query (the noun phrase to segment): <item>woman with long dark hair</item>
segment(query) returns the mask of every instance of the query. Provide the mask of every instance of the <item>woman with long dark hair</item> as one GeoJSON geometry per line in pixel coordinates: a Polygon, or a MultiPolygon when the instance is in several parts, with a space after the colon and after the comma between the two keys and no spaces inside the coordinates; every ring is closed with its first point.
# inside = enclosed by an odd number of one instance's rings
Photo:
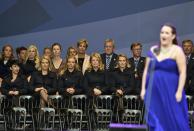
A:
{"type": "Polygon", "coordinates": [[[143,76],[141,95],[141,98],[144,99],[146,107],[145,110],[146,121],[151,131],[189,131],[188,114],[187,103],[184,90],[184,86],[186,77],[186,63],[185,56],[181,48],[182,47],[177,46],[176,33],[176,28],[170,24],[166,24],[162,26],[160,33],[160,44],[157,46],[153,46],[148,53],[148,57],[146,61],[146,64],[143,76]]]}

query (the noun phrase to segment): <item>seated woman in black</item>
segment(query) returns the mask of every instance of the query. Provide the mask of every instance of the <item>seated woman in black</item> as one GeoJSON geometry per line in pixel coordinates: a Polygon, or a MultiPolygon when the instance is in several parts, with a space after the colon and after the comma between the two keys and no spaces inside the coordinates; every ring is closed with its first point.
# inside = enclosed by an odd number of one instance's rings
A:
{"type": "Polygon", "coordinates": [[[117,65],[113,73],[112,82],[112,93],[115,94],[114,105],[114,111],[118,114],[116,122],[122,122],[121,119],[123,111],[123,95],[127,94],[131,94],[133,90],[133,84],[134,80],[131,68],[130,67],[127,56],[121,54],[119,55],[118,56],[117,65]]]}
{"type": "Polygon", "coordinates": [[[50,103],[48,103],[48,95],[51,94],[55,94],[56,92],[56,74],[52,72],[50,72],[50,59],[48,57],[44,56],[41,60],[40,62],[40,66],[39,71],[33,73],[30,80],[30,86],[34,93],[35,98],[39,98],[38,96],[40,96],[40,103],[40,107],[45,107],[47,103],[48,104],[52,104],[50,103]]]}
{"type": "Polygon", "coordinates": [[[83,85],[85,89],[86,92],[85,93],[91,98],[95,98],[95,97],[100,95],[104,93],[106,84],[104,69],[104,65],[102,64],[102,60],[100,54],[96,53],[95,53],[91,55],[90,60],[89,68],[86,71],[84,75],[84,85],[83,85]]]}
{"type": "Polygon", "coordinates": [[[78,66],[76,58],[73,56],[69,56],[71,57],[68,57],[66,62],[65,64],[65,68],[66,69],[62,70],[62,74],[59,79],[59,90],[60,94],[71,95],[77,94],[81,94],[82,92],[82,85],[81,83],[83,79],[83,75],[81,71],[79,71],[79,66],[78,66]]]}
{"type": "Polygon", "coordinates": [[[125,94],[131,94],[133,91],[134,85],[133,87],[134,78],[132,74],[132,70],[131,70],[127,56],[126,56],[122,54],[118,55],[117,65],[114,71],[112,79],[112,85],[113,89],[112,87],[113,94],[115,94],[119,96],[123,96],[125,94]]]}
{"type": "MultiPolygon", "coordinates": [[[[25,77],[19,73],[20,69],[19,64],[17,61],[13,61],[10,68],[11,72],[10,75],[9,75],[3,79],[2,84],[2,94],[6,95],[8,97],[9,103],[10,103],[14,104],[12,106],[19,106],[19,96],[27,93],[27,90],[28,86],[26,77],[25,77]]],[[[10,106],[12,105],[8,105],[10,106]]]]}

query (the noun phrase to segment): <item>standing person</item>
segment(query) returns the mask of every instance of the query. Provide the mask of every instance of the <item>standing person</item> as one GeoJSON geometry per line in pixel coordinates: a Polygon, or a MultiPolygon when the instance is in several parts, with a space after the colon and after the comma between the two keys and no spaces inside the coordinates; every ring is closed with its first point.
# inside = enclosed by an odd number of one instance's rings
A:
{"type": "Polygon", "coordinates": [[[190,95],[194,95],[194,53],[192,53],[193,46],[193,42],[190,40],[184,40],[182,43],[183,50],[185,54],[186,58],[187,68],[187,74],[185,86],[186,94],[190,95]]]}
{"type": "Polygon", "coordinates": [[[1,84],[3,79],[10,74],[10,68],[11,64],[14,59],[13,50],[12,46],[8,44],[7,44],[3,46],[0,60],[0,86],[1,84]]]}
{"type": "Polygon", "coordinates": [[[27,77],[28,83],[30,80],[31,76],[33,72],[37,71],[38,67],[39,67],[40,61],[38,49],[35,45],[30,45],[28,48],[26,53],[24,65],[22,66],[23,72],[23,74],[27,77]]]}
{"type": "Polygon", "coordinates": [[[27,50],[27,48],[22,46],[23,47],[20,47],[16,48],[16,52],[18,61],[20,63],[24,63],[25,62],[25,58],[27,50]]]}
{"type": "Polygon", "coordinates": [[[103,63],[105,66],[105,70],[112,71],[113,71],[116,65],[117,57],[118,56],[115,52],[114,54],[115,44],[113,39],[106,39],[104,43],[104,53],[102,54],[101,55],[103,63]]]}
{"type": "Polygon", "coordinates": [[[52,56],[52,49],[49,47],[45,47],[43,51],[43,56],[46,56],[50,58],[51,60],[52,56]]]}
{"type": "Polygon", "coordinates": [[[89,65],[90,61],[90,56],[86,54],[86,51],[88,47],[88,41],[86,39],[82,39],[78,41],[77,44],[77,48],[78,52],[76,56],[75,56],[78,62],[79,67],[83,74],[84,74],[89,65]]]}
{"type": "Polygon", "coordinates": [[[77,54],[77,49],[71,46],[67,49],[66,58],[67,58],[71,56],[74,56],[74,58],[77,54]]]}
{"type": "Polygon", "coordinates": [[[27,48],[22,46],[17,48],[16,49],[17,59],[20,67],[20,71],[23,75],[25,68],[24,70],[25,60],[27,49],[27,48]]]}
{"type": "Polygon", "coordinates": [[[112,85],[110,84],[112,80],[112,78],[113,72],[116,66],[117,62],[118,55],[115,52],[114,54],[115,47],[115,43],[113,39],[106,39],[104,43],[104,52],[105,53],[101,54],[102,61],[105,67],[105,75],[108,85],[107,83],[108,88],[106,94],[107,94],[111,95],[111,91],[112,85]]]}
{"type": "Polygon", "coordinates": [[[189,131],[188,114],[188,110],[187,103],[184,90],[184,86],[186,77],[186,63],[185,56],[181,48],[177,46],[176,33],[176,28],[169,24],[166,24],[162,26],[160,33],[160,44],[157,46],[153,46],[148,53],[148,57],[146,60],[146,64],[143,75],[142,88],[140,96],[145,101],[146,111],[146,120],[150,130],[153,131],[189,131]]]}
{"type": "Polygon", "coordinates": [[[142,44],[137,42],[133,42],[135,43],[132,43],[131,48],[131,52],[132,50],[133,57],[129,58],[129,62],[133,71],[133,74],[135,78],[134,83],[135,90],[136,94],[140,94],[142,79],[143,72],[145,64],[145,57],[143,57],[141,56],[142,48],[142,44]]]}
{"type": "Polygon", "coordinates": [[[65,62],[61,57],[62,48],[61,44],[57,43],[53,43],[55,44],[52,44],[52,48],[51,46],[53,55],[51,61],[52,66],[51,64],[51,71],[55,73],[56,73],[57,77],[58,78],[60,74],[60,73],[64,68],[65,62]]]}

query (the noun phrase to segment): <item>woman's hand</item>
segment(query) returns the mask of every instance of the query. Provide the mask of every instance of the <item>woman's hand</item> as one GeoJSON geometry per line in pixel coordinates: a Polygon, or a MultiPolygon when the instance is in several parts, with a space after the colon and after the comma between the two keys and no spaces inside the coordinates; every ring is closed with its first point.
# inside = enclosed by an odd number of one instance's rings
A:
{"type": "Polygon", "coordinates": [[[145,92],[145,89],[142,89],[140,95],[141,99],[144,100],[146,90],[145,92]]]}
{"type": "Polygon", "coordinates": [[[93,91],[96,96],[98,96],[102,94],[102,91],[96,88],[94,88],[93,91]]]}
{"type": "Polygon", "coordinates": [[[176,101],[179,102],[182,100],[182,92],[178,91],[177,91],[175,95],[176,101]]]}

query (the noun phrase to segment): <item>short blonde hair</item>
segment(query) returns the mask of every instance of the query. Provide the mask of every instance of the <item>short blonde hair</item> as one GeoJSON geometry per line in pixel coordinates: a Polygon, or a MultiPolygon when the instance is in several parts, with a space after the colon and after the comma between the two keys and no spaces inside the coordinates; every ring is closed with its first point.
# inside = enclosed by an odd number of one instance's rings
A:
{"type": "Polygon", "coordinates": [[[88,48],[88,43],[87,39],[82,39],[77,42],[77,47],[79,47],[81,43],[85,43],[86,49],[88,48]]]}
{"type": "Polygon", "coordinates": [[[94,57],[98,59],[99,64],[99,68],[100,70],[104,70],[104,65],[102,61],[101,55],[98,53],[94,53],[90,56],[90,60],[89,67],[86,69],[90,71],[93,69],[91,62],[92,62],[92,58],[94,58],[94,57]]]}

